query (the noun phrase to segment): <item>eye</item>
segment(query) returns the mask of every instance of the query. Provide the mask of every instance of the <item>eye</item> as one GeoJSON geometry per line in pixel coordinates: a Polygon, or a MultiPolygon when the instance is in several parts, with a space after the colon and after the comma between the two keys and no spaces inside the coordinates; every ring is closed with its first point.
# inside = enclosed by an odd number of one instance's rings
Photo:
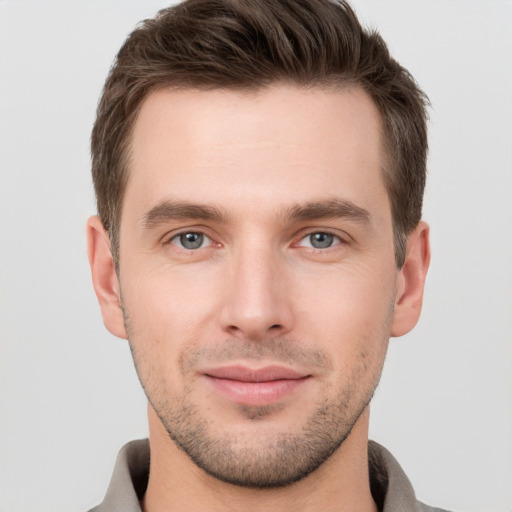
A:
{"type": "Polygon", "coordinates": [[[194,250],[206,247],[212,244],[212,240],[207,236],[200,232],[183,232],[176,235],[168,242],[183,249],[190,250],[194,250]]]}
{"type": "Polygon", "coordinates": [[[341,243],[341,238],[333,234],[325,232],[315,232],[311,233],[302,239],[298,245],[302,247],[309,247],[317,249],[325,249],[341,243]]]}

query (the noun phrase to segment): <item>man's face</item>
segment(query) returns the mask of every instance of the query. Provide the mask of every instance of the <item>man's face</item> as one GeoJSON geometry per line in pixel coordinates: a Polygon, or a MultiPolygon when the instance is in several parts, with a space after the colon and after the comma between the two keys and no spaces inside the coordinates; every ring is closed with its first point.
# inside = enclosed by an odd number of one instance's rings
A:
{"type": "Polygon", "coordinates": [[[377,109],[367,95],[357,88],[338,91],[277,86],[257,93],[163,91],[151,94],[144,104],[134,128],[129,178],[121,218],[119,283],[127,331],[138,373],[151,405],[171,437],[201,468],[221,479],[241,485],[276,486],[298,480],[318,467],[345,439],[366,408],[379,378],[394,318],[398,271],[395,265],[390,204],[383,181],[380,119],[377,109]]]}

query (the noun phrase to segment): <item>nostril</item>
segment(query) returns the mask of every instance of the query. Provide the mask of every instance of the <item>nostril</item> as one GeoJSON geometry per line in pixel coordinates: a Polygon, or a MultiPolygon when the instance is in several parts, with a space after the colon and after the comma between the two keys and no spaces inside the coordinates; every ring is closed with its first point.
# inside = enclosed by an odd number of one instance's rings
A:
{"type": "Polygon", "coordinates": [[[275,325],[271,325],[269,329],[275,329],[273,330],[281,328],[281,325],[277,324],[273,324],[275,325]]]}

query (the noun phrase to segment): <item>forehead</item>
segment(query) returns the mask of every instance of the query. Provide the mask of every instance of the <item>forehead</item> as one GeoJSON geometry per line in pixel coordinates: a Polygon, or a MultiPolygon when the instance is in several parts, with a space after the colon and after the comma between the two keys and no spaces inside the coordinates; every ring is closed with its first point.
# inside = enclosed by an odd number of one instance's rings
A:
{"type": "Polygon", "coordinates": [[[343,133],[344,143],[357,142],[357,136],[363,134],[380,136],[381,120],[378,110],[370,96],[359,87],[334,88],[304,87],[283,84],[255,90],[239,91],[227,89],[199,90],[165,89],[150,93],[144,101],[134,126],[133,135],[136,149],[149,138],[154,139],[155,134],[164,135],[164,131],[173,136],[168,141],[173,150],[179,150],[184,139],[198,145],[230,142],[237,143],[244,139],[251,144],[265,137],[270,138],[276,135],[282,140],[292,143],[315,136],[315,144],[322,140],[326,146],[331,142],[339,144],[340,140],[335,131],[349,128],[355,135],[349,139],[343,133]]]}
{"type": "Polygon", "coordinates": [[[288,85],[280,85],[254,92],[225,91],[163,90],[151,93],[144,103],[134,126],[130,154],[130,171],[124,206],[146,208],[170,196],[177,195],[207,203],[217,200],[227,205],[242,194],[248,199],[265,200],[260,204],[295,203],[332,195],[334,187],[345,195],[381,193],[383,188],[381,138],[381,119],[377,108],[369,96],[359,88],[332,89],[304,88],[288,85]]]}

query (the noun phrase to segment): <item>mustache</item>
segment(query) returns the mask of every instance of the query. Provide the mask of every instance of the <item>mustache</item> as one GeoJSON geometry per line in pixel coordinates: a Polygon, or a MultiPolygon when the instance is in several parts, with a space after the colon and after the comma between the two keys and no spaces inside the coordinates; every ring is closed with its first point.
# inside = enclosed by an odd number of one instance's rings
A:
{"type": "Polygon", "coordinates": [[[296,367],[327,371],[333,368],[332,362],[321,349],[308,347],[303,343],[293,339],[282,337],[277,337],[265,340],[229,339],[213,344],[209,344],[198,347],[194,350],[185,350],[180,357],[180,366],[182,373],[186,373],[204,365],[219,364],[240,360],[251,361],[270,361],[274,363],[280,363],[296,367]]]}

